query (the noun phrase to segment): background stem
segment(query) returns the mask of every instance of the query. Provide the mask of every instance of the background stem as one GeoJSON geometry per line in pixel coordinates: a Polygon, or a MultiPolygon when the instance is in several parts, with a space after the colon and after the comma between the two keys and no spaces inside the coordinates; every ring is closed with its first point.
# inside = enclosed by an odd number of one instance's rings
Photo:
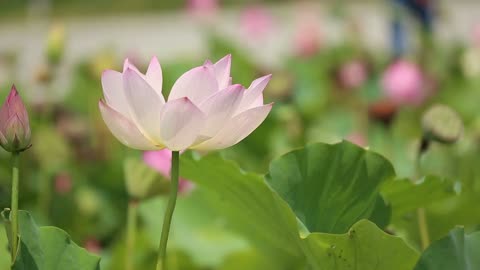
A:
{"type": "Polygon", "coordinates": [[[131,199],[128,204],[127,221],[127,232],[126,241],[125,264],[125,270],[134,270],[134,261],[135,255],[134,257],[135,251],[134,253],[136,239],[137,227],[137,215],[138,201],[131,199]]]}
{"type": "Polygon", "coordinates": [[[159,250],[157,265],[157,270],[166,270],[166,251],[169,234],[172,218],[176,203],[179,183],[179,151],[172,151],[171,172],[171,186],[170,195],[164,218],[159,250]]]}
{"type": "MultiPolygon", "coordinates": [[[[430,245],[430,240],[427,220],[425,208],[422,207],[417,209],[417,219],[420,238],[422,250],[424,250],[430,245]]],[[[427,151],[430,143],[428,139],[422,138],[417,154],[415,162],[415,181],[419,180],[421,176],[421,164],[420,164],[423,153],[427,151]]]]}
{"type": "Polygon", "coordinates": [[[13,264],[18,247],[18,204],[19,182],[19,168],[18,164],[19,158],[19,152],[12,152],[12,187],[11,208],[10,219],[12,227],[12,237],[11,235],[12,243],[11,251],[12,253],[12,264],[13,264]]]}
{"type": "Polygon", "coordinates": [[[427,219],[426,217],[425,208],[422,207],[417,209],[417,214],[418,224],[422,249],[423,250],[424,250],[429,246],[430,242],[427,219]]]}

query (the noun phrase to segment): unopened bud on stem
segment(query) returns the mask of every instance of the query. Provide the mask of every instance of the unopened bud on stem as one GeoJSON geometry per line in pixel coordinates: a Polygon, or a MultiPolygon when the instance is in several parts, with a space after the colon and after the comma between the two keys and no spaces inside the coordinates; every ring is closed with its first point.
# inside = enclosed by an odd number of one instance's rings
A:
{"type": "Polygon", "coordinates": [[[31,144],[31,133],[27,111],[14,85],[13,85],[7,98],[0,110],[0,144],[7,152],[20,152],[29,148],[31,144]]]}

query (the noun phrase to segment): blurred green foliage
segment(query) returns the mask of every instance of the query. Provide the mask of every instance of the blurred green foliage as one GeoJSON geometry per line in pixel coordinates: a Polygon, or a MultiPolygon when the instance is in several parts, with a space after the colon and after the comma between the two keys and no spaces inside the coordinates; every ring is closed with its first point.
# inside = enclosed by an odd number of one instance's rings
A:
{"type": "MultiPolygon", "coordinates": [[[[275,68],[266,68],[257,64],[244,50],[220,37],[210,35],[208,55],[213,61],[230,52],[233,56],[232,77],[247,87],[254,78],[270,73],[275,75],[265,91],[265,100],[276,102],[273,111],[262,125],[242,142],[215,155],[197,159],[186,152],[181,169],[183,175],[198,184],[197,189],[181,198],[174,222],[168,262],[179,269],[286,269],[300,269],[320,258],[330,267],[331,259],[323,257],[334,242],[343,247],[349,261],[354,251],[365,255],[364,269],[369,269],[371,256],[385,252],[391,247],[396,247],[404,258],[399,263],[395,257],[384,269],[407,269],[415,264],[419,247],[418,224],[415,211],[419,206],[426,209],[431,241],[441,239],[456,225],[464,225],[467,233],[480,229],[480,213],[477,209],[480,192],[480,125],[478,101],[480,97],[480,75],[468,76],[463,69],[460,56],[470,47],[442,47],[430,51],[429,62],[420,65],[435,80],[434,93],[426,102],[417,106],[396,106],[388,115],[377,107],[384,101],[380,82],[383,70],[392,61],[385,52],[370,52],[354,42],[324,47],[311,57],[286,56],[283,65],[275,68]],[[457,110],[465,124],[465,131],[458,143],[449,146],[434,143],[417,161],[417,154],[422,134],[420,119],[424,111],[433,103],[443,103],[457,110]],[[300,158],[282,158],[280,163],[270,162],[288,152],[317,142],[332,143],[343,139],[356,140],[391,161],[381,166],[383,173],[396,179],[371,179],[374,170],[368,166],[371,153],[357,148],[349,151],[361,154],[356,158],[339,155],[336,148],[310,157],[312,163],[325,161],[316,167],[312,164],[310,177],[285,179],[288,171],[303,167],[301,157],[308,156],[310,147],[304,148],[300,158]],[[358,89],[347,89],[339,83],[337,74],[342,65],[351,60],[363,61],[369,69],[367,79],[358,89]],[[365,245],[353,246],[348,239],[352,227],[368,234],[376,252],[366,249],[365,245]],[[331,217],[337,210],[347,219],[325,220],[320,207],[330,205],[333,209],[322,209],[331,217]],[[328,226],[318,226],[308,218],[325,222],[328,226]],[[294,180],[310,181],[296,187],[294,180]],[[270,168],[270,174],[267,183],[263,176],[270,168]],[[294,192],[309,186],[296,197],[294,192]],[[381,229],[402,238],[387,235],[381,229]],[[325,172],[332,178],[323,178],[325,172]],[[278,184],[271,180],[282,179],[278,184]]],[[[21,155],[21,208],[29,210],[40,225],[54,225],[65,229],[76,243],[100,254],[102,258],[102,269],[122,269],[125,254],[126,210],[132,199],[126,190],[124,165],[127,159],[137,165],[142,163],[141,153],[128,149],[115,140],[102,121],[97,105],[102,95],[100,76],[102,68],[121,69],[121,58],[107,48],[75,65],[67,94],[62,100],[29,104],[33,136],[33,147],[21,155]]],[[[135,258],[136,269],[153,269],[155,265],[157,242],[167,188],[159,188],[157,196],[140,202],[135,258]]],[[[200,63],[204,60],[185,58],[163,63],[165,96],[179,75],[200,63]]],[[[0,150],[0,208],[10,207],[10,169],[8,153],[0,150]]],[[[2,1],[0,13],[24,8],[23,1],[2,1]]],[[[156,5],[174,5],[173,1],[140,1],[138,5],[149,9],[156,5]]],[[[7,264],[5,249],[0,249],[0,268],[7,264]]],[[[51,89],[51,82],[40,80],[34,83],[51,89]]],[[[58,3],[59,13],[66,4],[75,7],[75,2],[58,3]]],[[[6,239],[0,233],[0,247],[6,247],[6,239]]],[[[120,9],[128,7],[119,2],[112,6],[120,9]]],[[[141,168],[149,178],[154,172],[141,168]]],[[[97,1],[99,5],[106,5],[112,1],[97,1]]],[[[0,92],[5,97],[7,89],[5,85],[0,92]]],[[[375,154],[375,160],[385,160],[375,154]]]]}

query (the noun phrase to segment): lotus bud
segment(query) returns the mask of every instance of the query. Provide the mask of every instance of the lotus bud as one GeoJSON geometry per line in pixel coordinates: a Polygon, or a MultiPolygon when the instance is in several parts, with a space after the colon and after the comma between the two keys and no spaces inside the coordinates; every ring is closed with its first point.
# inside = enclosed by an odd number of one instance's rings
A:
{"type": "Polygon", "coordinates": [[[456,142],[461,136],[463,132],[463,124],[461,119],[459,115],[453,110],[449,106],[437,104],[428,109],[424,115],[422,119],[422,126],[425,139],[431,141],[435,141],[446,144],[450,144],[456,142]]]}
{"type": "Polygon", "coordinates": [[[20,152],[28,149],[31,145],[31,135],[28,114],[24,105],[14,85],[13,85],[7,98],[0,110],[0,144],[7,152],[20,152]]]}
{"type": "Polygon", "coordinates": [[[57,23],[53,24],[49,31],[47,43],[47,55],[49,63],[54,64],[54,65],[59,63],[64,53],[65,41],[65,30],[63,24],[57,23]]]}

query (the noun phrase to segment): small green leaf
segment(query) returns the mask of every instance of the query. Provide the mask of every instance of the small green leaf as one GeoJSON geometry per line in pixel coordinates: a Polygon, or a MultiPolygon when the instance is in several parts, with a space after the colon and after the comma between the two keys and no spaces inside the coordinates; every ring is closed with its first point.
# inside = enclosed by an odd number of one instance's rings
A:
{"type": "Polygon", "coordinates": [[[10,253],[8,249],[8,241],[7,234],[3,233],[4,229],[4,225],[0,223],[0,269],[8,269],[10,266],[10,260],[11,262],[10,256],[11,258],[10,253]]]}
{"type": "Polygon", "coordinates": [[[378,195],[377,198],[375,206],[369,218],[369,220],[370,220],[375,223],[378,227],[383,229],[387,227],[390,223],[390,221],[392,214],[392,209],[391,205],[387,203],[381,195],[378,195]]]}
{"type": "Polygon", "coordinates": [[[19,221],[20,247],[15,261],[12,270],[100,270],[99,266],[100,258],[88,253],[85,249],[81,248],[74,243],[66,232],[56,227],[46,226],[38,227],[32,217],[28,212],[19,210],[19,221]]]}
{"type": "MultiPolygon", "coordinates": [[[[307,227],[312,232],[344,233],[355,223],[362,219],[370,218],[377,204],[382,201],[379,197],[379,190],[380,184],[394,176],[394,170],[391,164],[383,157],[375,153],[366,150],[348,142],[344,142],[331,145],[320,143],[310,145],[302,149],[293,151],[272,162],[269,174],[266,178],[271,187],[288,203],[298,217],[307,227]]],[[[377,212],[375,219],[381,221],[382,225],[388,224],[389,214],[387,208],[377,212]],[[385,215],[379,218],[380,214],[385,215]]]]}
{"type": "Polygon", "coordinates": [[[393,211],[393,216],[398,217],[403,215],[420,207],[424,207],[430,204],[441,200],[451,196],[455,195],[453,185],[444,179],[436,176],[427,176],[418,183],[414,183],[408,179],[398,179],[389,181],[382,186],[381,192],[385,199],[391,204],[393,211]]]}
{"type": "Polygon", "coordinates": [[[408,247],[402,239],[398,237],[389,235],[377,228],[375,224],[367,220],[362,220],[357,223],[345,234],[335,234],[313,233],[308,236],[305,240],[315,256],[313,256],[315,263],[321,267],[317,269],[348,270],[352,269],[361,270],[409,270],[413,268],[418,258],[418,254],[412,248],[408,247]]]}
{"type": "Polygon", "coordinates": [[[449,235],[433,243],[425,250],[415,268],[415,270],[473,270],[480,269],[480,232],[476,232],[469,235],[466,235],[463,228],[456,228],[449,232],[449,235]]]}

